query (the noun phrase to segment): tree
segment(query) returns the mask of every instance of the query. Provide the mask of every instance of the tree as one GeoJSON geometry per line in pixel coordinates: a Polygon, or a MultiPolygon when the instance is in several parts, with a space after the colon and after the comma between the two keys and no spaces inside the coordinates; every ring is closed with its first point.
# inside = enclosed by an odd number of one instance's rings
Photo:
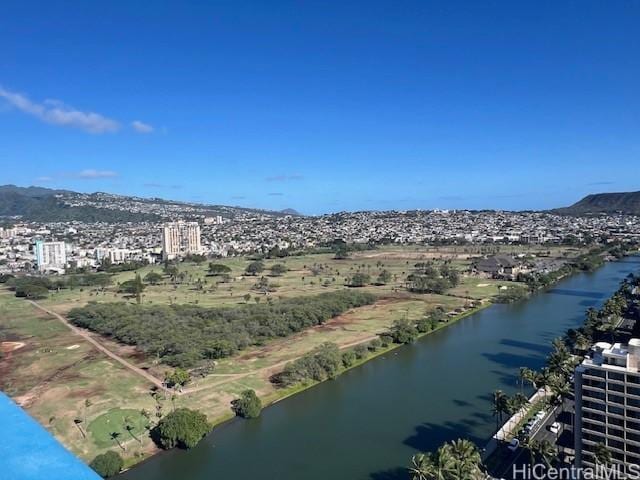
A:
{"type": "Polygon", "coordinates": [[[357,272],[350,278],[349,286],[354,287],[361,287],[365,286],[371,282],[371,278],[370,275],[362,272],[357,272]]]}
{"type": "Polygon", "coordinates": [[[231,268],[223,264],[221,264],[210,262],[208,268],[208,273],[213,276],[218,276],[231,273],[231,268]]]}
{"type": "Polygon", "coordinates": [[[394,321],[389,331],[389,335],[393,338],[394,343],[404,344],[413,342],[417,336],[418,332],[414,325],[406,319],[399,319],[394,321]]]}
{"type": "Polygon", "coordinates": [[[349,257],[349,253],[346,244],[340,244],[335,250],[335,252],[334,259],[339,260],[343,260],[348,258],[349,257]]]}
{"type": "Polygon", "coordinates": [[[610,465],[612,461],[612,455],[610,451],[604,443],[600,442],[594,448],[594,457],[597,465],[601,465],[605,467],[610,465]]]}
{"type": "Polygon", "coordinates": [[[283,264],[274,264],[270,269],[272,277],[273,276],[280,276],[282,275],[288,271],[287,267],[283,264]]]}
{"type": "Polygon", "coordinates": [[[352,366],[355,363],[356,359],[356,355],[354,351],[352,350],[347,350],[342,353],[342,361],[343,367],[348,368],[352,366]]]}
{"type": "Polygon", "coordinates": [[[520,383],[520,393],[523,393],[524,387],[525,382],[529,381],[530,375],[529,371],[531,370],[526,367],[520,367],[519,371],[519,375],[518,375],[520,383]]]}
{"type": "Polygon", "coordinates": [[[142,303],[141,302],[141,294],[144,290],[145,286],[141,279],[139,274],[136,274],[134,280],[128,280],[120,284],[119,291],[135,297],[138,304],[142,303]]]}
{"type": "Polygon", "coordinates": [[[252,388],[247,390],[243,391],[238,399],[234,399],[231,403],[232,409],[236,415],[248,419],[253,418],[257,418],[260,414],[262,408],[262,404],[260,399],[252,388]]]}
{"type": "Polygon", "coordinates": [[[181,368],[177,368],[172,372],[166,372],[164,381],[168,388],[172,388],[178,386],[183,386],[191,380],[189,372],[181,368]]]}
{"type": "Polygon", "coordinates": [[[493,414],[496,418],[496,425],[498,431],[502,422],[503,414],[508,411],[508,396],[504,392],[500,390],[496,390],[493,394],[493,401],[492,410],[493,414]]]}
{"type": "Polygon", "coordinates": [[[176,447],[189,449],[194,447],[211,429],[211,425],[209,424],[205,415],[198,411],[185,408],[178,408],[162,418],[156,427],[152,430],[152,437],[161,448],[168,449],[176,447]]]}
{"type": "Polygon", "coordinates": [[[264,271],[264,263],[261,261],[253,261],[246,267],[245,272],[250,275],[254,276],[264,271]]]}
{"type": "Polygon", "coordinates": [[[539,442],[537,446],[537,452],[539,456],[546,465],[550,468],[552,461],[557,457],[557,451],[553,444],[548,440],[545,439],[539,442]]]}
{"type": "Polygon", "coordinates": [[[116,431],[110,433],[110,438],[117,443],[118,446],[124,451],[125,451],[125,449],[123,445],[121,443],[119,439],[121,435],[121,433],[116,431]]]}
{"type": "Polygon", "coordinates": [[[153,285],[157,285],[161,282],[163,278],[161,274],[157,273],[158,272],[151,271],[144,277],[144,281],[149,284],[153,285]]]}
{"type": "Polygon", "coordinates": [[[377,278],[377,283],[382,285],[386,284],[390,282],[392,278],[392,274],[387,270],[385,269],[380,272],[380,273],[377,278]]]}
{"type": "Polygon", "coordinates": [[[16,296],[20,296],[28,299],[35,300],[46,299],[48,296],[48,290],[44,287],[36,285],[26,285],[21,289],[16,291],[16,296]]]}
{"type": "Polygon", "coordinates": [[[114,451],[109,451],[105,453],[98,455],[92,460],[89,466],[97,473],[104,478],[111,477],[120,473],[124,465],[124,462],[120,454],[114,451]]]}
{"type": "Polygon", "coordinates": [[[84,420],[85,426],[87,423],[87,413],[89,408],[93,405],[90,399],[85,399],[84,406],[84,420]]]}
{"type": "Polygon", "coordinates": [[[466,439],[458,439],[444,446],[449,452],[451,464],[450,468],[452,472],[452,478],[459,480],[473,480],[480,472],[481,456],[475,444],[466,439]]]}
{"type": "Polygon", "coordinates": [[[479,480],[487,477],[482,470],[481,457],[477,448],[470,440],[460,439],[440,446],[436,452],[430,453],[421,453],[413,456],[408,470],[412,480],[479,480]]]}
{"type": "Polygon", "coordinates": [[[124,416],[123,421],[125,429],[129,434],[129,435],[140,443],[142,443],[142,441],[135,435],[134,431],[134,427],[130,416],[124,416]]]}

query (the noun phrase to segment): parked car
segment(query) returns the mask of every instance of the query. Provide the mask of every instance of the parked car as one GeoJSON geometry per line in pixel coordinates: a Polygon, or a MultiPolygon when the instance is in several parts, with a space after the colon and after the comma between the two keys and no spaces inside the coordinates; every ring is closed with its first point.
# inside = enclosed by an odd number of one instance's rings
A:
{"type": "Polygon", "coordinates": [[[519,447],[520,446],[520,442],[517,438],[513,438],[509,444],[508,447],[508,449],[512,452],[516,451],[519,447]]]}
{"type": "Polygon", "coordinates": [[[558,422],[553,422],[549,428],[550,432],[556,434],[560,431],[561,427],[561,424],[558,422]]]}

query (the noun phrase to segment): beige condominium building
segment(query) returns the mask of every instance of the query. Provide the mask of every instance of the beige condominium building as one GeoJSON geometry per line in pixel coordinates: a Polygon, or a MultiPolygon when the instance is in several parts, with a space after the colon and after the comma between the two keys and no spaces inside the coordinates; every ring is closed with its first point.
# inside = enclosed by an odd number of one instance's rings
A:
{"type": "Polygon", "coordinates": [[[613,463],[626,467],[640,464],[640,373],[637,368],[640,361],[640,339],[631,339],[628,344],[599,342],[592,348],[589,356],[575,369],[575,446],[577,467],[594,467],[596,463],[594,453],[599,444],[603,444],[609,450],[613,463]]]}
{"type": "Polygon", "coordinates": [[[201,246],[200,227],[197,222],[188,222],[178,221],[164,224],[162,231],[162,247],[164,259],[171,259],[189,254],[196,254],[201,253],[201,246]]]}

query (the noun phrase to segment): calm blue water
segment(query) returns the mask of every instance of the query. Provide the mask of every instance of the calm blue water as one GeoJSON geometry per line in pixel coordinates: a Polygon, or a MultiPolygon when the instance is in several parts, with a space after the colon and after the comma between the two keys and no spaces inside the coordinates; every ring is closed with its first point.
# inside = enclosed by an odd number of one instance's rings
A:
{"type": "Polygon", "coordinates": [[[640,272],[640,260],[634,256],[619,262],[607,264],[595,273],[577,275],[563,281],[550,290],[516,305],[495,305],[410,345],[373,360],[360,367],[266,409],[258,420],[233,421],[219,427],[193,450],[165,452],[122,475],[121,480],[173,480],[252,479],[259,478],[289,480],[365,479],[382,480],[406,478],[405,467],[412,454],[419,450],[432,450],[445,441],[461,437],[469,438],[483,445],[493,432],[495,421],[491,414],[490,393],[499,388],[511,393],[516,390],[518,369],[522,366],[540,367],[553,339],[572,327],[580,326],[587,307],[598,306],[617,289],[621,280],[631,272],[640,272]]]}

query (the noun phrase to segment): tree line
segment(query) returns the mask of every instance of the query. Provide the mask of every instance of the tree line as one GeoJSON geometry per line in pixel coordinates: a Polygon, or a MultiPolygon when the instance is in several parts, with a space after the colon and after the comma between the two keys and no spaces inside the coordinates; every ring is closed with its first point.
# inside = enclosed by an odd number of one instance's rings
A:
{"type": "Polygon", "coordinates": [[[177,367],[192,367],[202,360],[222,358],[253,345],[262,345],[265,341],[278,337],[285,337],[309,327],[318,325],[353,308],[373,303],[377,296],[364,292],[352,291],[325,292],[313,297],[285,299],[272,303],[220,308],[209,308],[192,305],[136,305],[124,303],[90,303],[85,306],[71,310],[68,317],[75,325],[112,337],[126,344],[135,345],[147,354],[155,356],[166,364],[177,367]]]}

